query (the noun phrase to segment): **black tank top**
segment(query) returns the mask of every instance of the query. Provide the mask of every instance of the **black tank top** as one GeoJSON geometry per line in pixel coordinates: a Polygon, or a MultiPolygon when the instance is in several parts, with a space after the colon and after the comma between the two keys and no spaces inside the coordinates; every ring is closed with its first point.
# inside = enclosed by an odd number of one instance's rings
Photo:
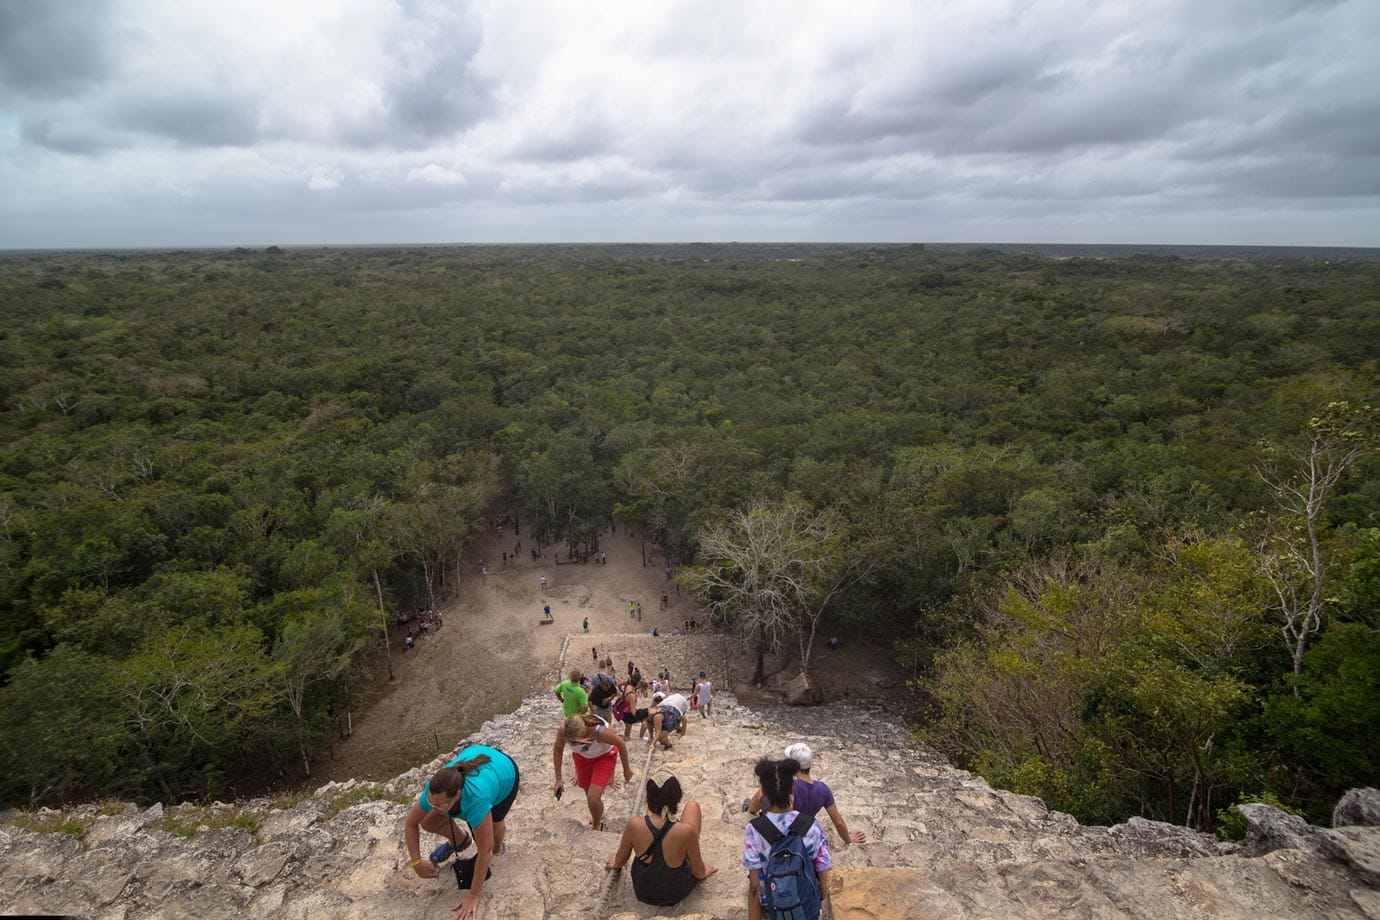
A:
{"type": "Polygon", "coordinates": [[[697,882],[690,865],[688,855],[680,866],[673,869],[667,866],[662,851],[662,840],[674,823],[668,819],[660,830],[656,829],[648,817],[644,816],[647,828],[652,834],[652,843],[643,854],[634,858],[631,871],[632,882],[636,898],[644,903],[660,906],[671,906],[685,898],[694,888],[697,882]]]}

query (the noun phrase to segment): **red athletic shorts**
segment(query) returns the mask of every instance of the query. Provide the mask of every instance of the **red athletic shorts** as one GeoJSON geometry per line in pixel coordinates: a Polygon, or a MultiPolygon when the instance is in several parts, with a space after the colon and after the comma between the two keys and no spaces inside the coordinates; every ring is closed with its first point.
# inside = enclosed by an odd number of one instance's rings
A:
{"type": "Polygon", "coordinates": [[[591,784],[598,787],[606,787],[611,780],[618,757],[618,749],[612,749],[596,758],[587,758],[577,754],[573,755],[573,759],[576,771],[577,784],[579,788],[588,789],[591,784]]]}

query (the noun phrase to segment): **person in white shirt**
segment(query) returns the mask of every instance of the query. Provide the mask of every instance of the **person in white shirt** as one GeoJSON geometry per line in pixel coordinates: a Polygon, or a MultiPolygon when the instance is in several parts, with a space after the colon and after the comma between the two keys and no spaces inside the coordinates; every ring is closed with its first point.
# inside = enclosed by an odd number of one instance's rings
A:
{"type": "Polygon", "coordinates": [[[713,696],[712,682],[706,678],[706,672],[701,671],[699,675],[699,681],[696,686],[695,692],[697,696],[697,707],[702,718],[709,718],[712,714],[710,710],[713,696]]]}
{"type": "Polygon", "coordinates": [[[687,732],[687,723],[685,716],[689,708],[688,700],[680,693],[666,695],[653,695],[654,708],[651,712],[648,720],[651,732],[651,741],[648,747],[654,747],[658,740],[667,751],[673,748],[669,740],[668,732],[675,731],[682,736],[687,732]]]}
{"type": "Polygon", "coordinates": [[[556,735],[552,750],[555,779],[552,789],[558,799],[564,788],[562,764],[564,750],[568,745],[571,749],[578,787],[585,791],[593,830],[602,830],[604,807],[602,799],[605,787],[612,785],[615,789],[619,786],[613,775],[614,767],[621,761],[624,781],[631,780],[633,773],[629,763],[627,746],[622,738],[600,716],[576,714],[565,719],[556,735]]]}

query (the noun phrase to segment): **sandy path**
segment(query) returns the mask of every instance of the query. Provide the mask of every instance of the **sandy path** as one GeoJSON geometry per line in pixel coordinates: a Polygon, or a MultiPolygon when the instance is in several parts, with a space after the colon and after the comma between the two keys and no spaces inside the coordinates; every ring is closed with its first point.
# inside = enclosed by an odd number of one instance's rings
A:
{"type": "Polygon", "coordinates": [[[666,631],[698,613],[692,602],[667,582],[660,557],[643,566],[642,544],[625,526],[601,536],[607,564],[555,564],[554,547],[546,547],[546,557],[534,565],[524,539],[521,559],[503,564],[500,554],[521,538],[506,527],[501,537],[490,527],[476,543],[466,548],[458,594],[443,610],[445,625],[438,633],[420,640],[415,651],[401,652],[401,635],[394,633],[393,682],[382,685],[364,713],[354,715],[353,734],[314,765],[315,780],[388,779],[448,749],[490,717],[515,710],[523,697],[554,682],[555,668],[568,635],[572,648],[569,660],[585,665],[593,663],[592,650],[581,641],[583,617],[588,616],[590,633],[650,632],[654,625],[666,631]],[[643,623],[631,622],[627,609],[630,600],[643,604],[643,623]],[[539,625],[543,603],[551,603],[554,625],[539,625]],[[661,593],[669,594],[669,608],[659,610],[661,593]],[[478,573],[479,558],[487,563],[488,575],[478,573]],[[540,575],[548,577],[545,597],[539,586],[540,575]]]}

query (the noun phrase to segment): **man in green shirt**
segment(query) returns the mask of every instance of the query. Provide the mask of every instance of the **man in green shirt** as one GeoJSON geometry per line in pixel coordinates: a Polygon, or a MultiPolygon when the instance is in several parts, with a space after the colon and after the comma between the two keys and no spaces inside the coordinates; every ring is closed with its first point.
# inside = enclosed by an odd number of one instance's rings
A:
{"type": "Polygon", "coordinates": [[[571,671],[567,680],[563,681],[554,688],[556,697],[563,702],[563,712],[566,717],[582,713],[588,708],[588,701],[587,694],[582,685],[583,674],[577,669],[571,671]]]}

